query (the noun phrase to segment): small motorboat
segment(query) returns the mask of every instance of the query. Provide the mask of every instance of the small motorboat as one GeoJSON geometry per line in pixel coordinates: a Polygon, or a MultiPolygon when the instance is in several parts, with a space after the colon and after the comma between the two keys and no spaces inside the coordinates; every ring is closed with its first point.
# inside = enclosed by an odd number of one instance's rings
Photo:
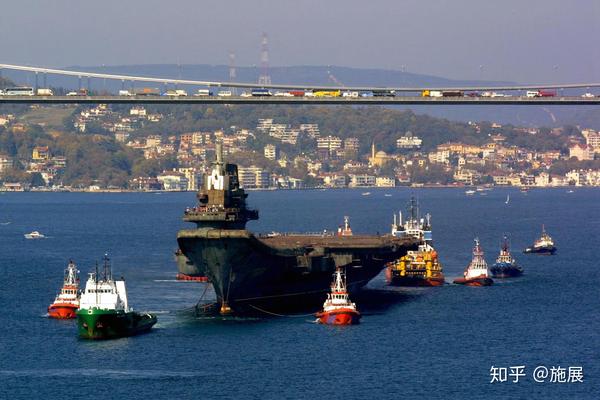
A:
{"type": "Polygon", "coordinates": [[[32,232],[23,235],[27,239],[41,239],[46,237],[46,236],[37,231],[32,231],[32,232]]]}

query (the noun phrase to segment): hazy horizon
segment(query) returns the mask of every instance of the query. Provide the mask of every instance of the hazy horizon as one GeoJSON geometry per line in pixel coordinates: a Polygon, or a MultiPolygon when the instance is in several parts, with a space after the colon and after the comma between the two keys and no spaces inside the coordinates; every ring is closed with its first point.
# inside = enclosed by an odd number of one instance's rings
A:
{"type": "Polygon", "coordinates": [[[273,2],[268,0],[207,2],[188,0],[163,1],[155,0],[104,1],[100,3],[79,2],[72,0],[49,2],[9,0],[3,3],[0,18],[0,33],[5,40],[0,42],[1,62],[53,67],[152,64],[191,64],[227,65],[229,52],[235,52],[237,66],[260,66],[260,44],[262,31],[269,35],[270,65],[275,66],[333,66],[404,71],[453,79],[529,82],[600,82],[600,51],[596,43],[599,33],[600,2],[593,0],[530,0],[526,2],[511,0],[495,3],[472,0],[379,0],[368,4],[355,0],[331,0],[326,3],[314,0],[283,1],[273,2]]]}

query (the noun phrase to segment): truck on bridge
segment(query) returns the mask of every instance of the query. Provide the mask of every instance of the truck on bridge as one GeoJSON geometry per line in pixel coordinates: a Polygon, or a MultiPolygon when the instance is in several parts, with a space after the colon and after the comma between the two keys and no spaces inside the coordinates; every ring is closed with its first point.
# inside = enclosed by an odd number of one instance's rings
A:
{"type": "Polygon", "coordinates": [[[142,89],[137,89],[133,92],[137,96],[160,96],[160,90],[157,88],[140,88],[142,89]]]}
{"type": "Polygon", "coordinates": [[[333,90],[329,91],[325,90],[322,90],[318,91],[314,91],[314,97],[340,97],[341,95],[341,91],[339,90],[333,90]]]}
{"type": "Polygon", "coordinates": [[[553,97],[557,96],[555,91],[545,90],[538,90],[536,91],[527,91],[526,96],[529,97],[553,97]]]}

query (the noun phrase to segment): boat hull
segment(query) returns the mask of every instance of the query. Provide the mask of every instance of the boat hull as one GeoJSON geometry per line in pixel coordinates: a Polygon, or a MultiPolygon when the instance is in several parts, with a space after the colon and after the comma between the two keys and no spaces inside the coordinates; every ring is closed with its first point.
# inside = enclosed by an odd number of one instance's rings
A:
{"type": "Polygon", "coordinates": [[[239,314],[249,313],[290,312],[314,309],[320,306],[330,288],[331,276],[337,267],[345,267],[349,293],[355,292],[365,285],[383,269],[386,263],[397,259],[417,245],[411,240],[395,238],[387,240],[382,237],[348,237],[310,238],[303,236],[269,239],[256,237],[246,230],[200,228],[192,230],[183,230],[178,233],[178,244],[183,253],[196,265],[204,266],[208,277],[214,288],[218,303],[229,306],[223,310],[239,314]]]}
{"type": "Polygon", "coordinates": [[[322,324],[333,325],[354,325],[360,323],[361,314],[357,311],[352,309],[339,309],[334,311],[316,313],[317,321],[322,324]]]}
{"type": "Polygon", "coordinates": [[[533,254],[550,255],[554,255],[556,251],[556,247],[545,247],[541,248],[529,247],[523,251],[523,253],[528,254],[533,254]]]}
{"type": "Polygon", "coordinates": [[[523,274],[523,268],[516,266],[508,266],[510,267],[504,266],[501,267],[497,266],[493,266],[490,268],[490,272],[493,278],[508,278],[517,277],[523,274]]]}
{"type": "Polygon", "coordinates": [[[388,283],[390,286],[411,287],[433,287],[442,286],[446,283],[444,278],[424,278],[404,276],[397,276],[393,275],[388,279],[388,283]]]}
{"type": "Polygon", "coordinates": [[[133,311],[129,312],[110,310],[88,309],[81,309],[77,311],[78,331],[80,337],[86,339],[100,340],[126,337],[148,332],[157,321],[156,317],[151,314],[141,314],[133,311]]]}
{"type": "Polygon", "coordinates": [[[204,276],[205,275],[195,276],[189,275],[181,273],[177,273],[176,278],[177,280],[190,281],[204,282],[208,282],[208,277],[204,276]]]}
{"type": "Polygon", "coordinates": [[[48,315],[50,318],[61,319],[71,319],[76,318],[76,312],[79,306],[72,304],[66,304],[56,303],[48,306],[48,315]]]}
{"type": "Polygon", "coordinates": [[[470,279],[462,278],[458,278],[453,281],[453,283],[468,286],[490,286],[493,284],[493,280],[491,278],[487,277],[477,277],[475,278],[468,278],[470,279]]]}
{"type": "Polygon", "coordinates": [[[177,264],[178,272],[176,279],[181,280],[196,280],[206,282],[207,280],[205,270],[200,268],[186,257],[184,254],[179,251],[175,252],[175,259],[177,264]]]}

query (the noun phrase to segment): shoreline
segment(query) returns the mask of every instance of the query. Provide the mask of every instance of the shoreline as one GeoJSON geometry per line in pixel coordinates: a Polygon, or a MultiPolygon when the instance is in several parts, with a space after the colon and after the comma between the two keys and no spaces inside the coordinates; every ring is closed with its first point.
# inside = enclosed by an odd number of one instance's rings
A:
{"type": "MultiPolygon", "coordinates": [[[[459,189],[466,190],[478,188],[475,186],[440,185],[420,185],[416,186],[406,186],[384,187],[371,186],[357,187],[321,187],[299,188],[292,189],[290,188],[249,188],[244,190],[251,192],[293,191],[303,191],[312,190],[319,191],[342,190],[385,190],[408,189],[459,189]]],[[[125,189],[111,189],[97,190],[75,189],[47,190],[32,189],[24,190],[8,190],[0,189],[0,194],[11,193],[88,193],[145,193],[152,194],[175,193],[196,193],[198,190],[161,190],[145,191],[125,189]]],[[[593,186],[589,185],[581,186],[568,186],[527,186],[527,191],[543,189],[577,189],[600,188],[600,186],[593,186]]],[[[486,187],[486,190],[501,189],[510,189],[521,190],[520,186],[507,186],[492,186],[486,187]]]]}

